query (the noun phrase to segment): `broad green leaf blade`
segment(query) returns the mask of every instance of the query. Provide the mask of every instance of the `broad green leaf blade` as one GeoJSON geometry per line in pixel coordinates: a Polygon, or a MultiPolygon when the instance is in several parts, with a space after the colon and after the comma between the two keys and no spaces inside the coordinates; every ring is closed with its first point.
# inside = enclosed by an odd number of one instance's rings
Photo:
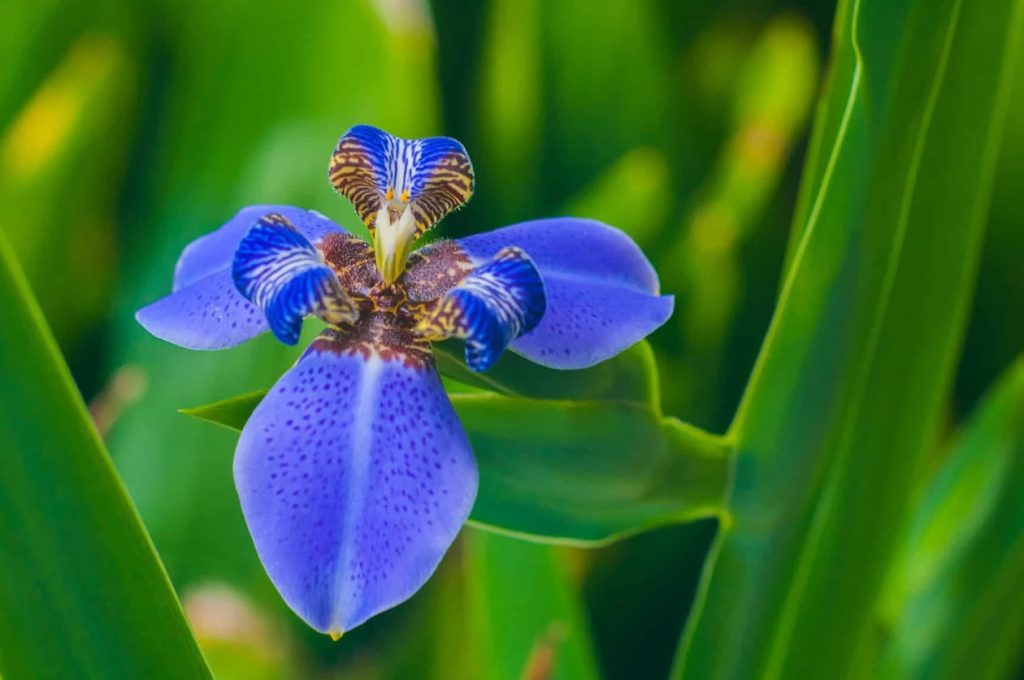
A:
{"type": "Polygon", "coordinates": [[[459,341],[447,341],[434,345],[434,352],[439,370],[446,375],[463,383],[509,396],[520,396],[544,399],[572,399],[576,400],[629,402],[658,409],[659,393],[657,368],[653,352],[646,341],[641,341],[612,358],[587,369],[577,370],[560,370],[542,367],[510,351],[504,352],[495,366],[483,373],[473,372],[466,367],[463,358],[463,343],[459,341]]]}
{"type": "Polygon", "coordinates": [[[599,678],[593,646],[587,631],[579,595],[570,582],[558,548],[532,544],[485,532],[467,532],[464,545],[468,584],[469,629],[471,637],[463,652],[477,667],[472,678],[544,678],[554,680],[599,678]]]}
{"type": "MultiPolygon", "coordinates": [[[[649,409],[625,404],[536,400],[488,394],[452,394],[452,401],[471,440],[480,470],[480,492],[470,520],[478,525],[533,540],[584,545],[598,544],[661,525],[720,515],[729,473],[728,445],[724,440],[671,418],[661,418],[649,409]]],[[[240,429],[265,393],[257,392],[181,412],[234,429],[240,429]]]]}
{"type": "Polygon", "coordinates": [[[706,569],[704,586],[689,624],[678,674],[693,678],[855,676],[870,642],[875,604],[894,551],[922,455],[934,443],[971,294],[1003,116],[1007,73],[1020,27],[1020,3],[1015,0],[984,0],[980,2],[858,0],[843,5],[838,15],[840,43],[827,108],[843,110],[834,137],[820,147],[829,156],[819,179],[813,157],[807,179],[819,185],[760,357],[731,432],[737,443],[736,475],[730,503],[734,522],[723,529],[706,569]]]}
{"type": "Polygon", "coordinates": [[[1024,491],[1024,360],[1019,360],[991,392],[967,426],[917,505],[880,609],[883,655],[880,671],[885,677],[913,678],[1002,678],[1012,676],[1024,656],[1024,491]]]}
{"type": "Polygon", "coordinates": [[[486,395],[455,395],[452,400],[471,439],[480,469],[480,492],[471,518],[479,524],[526,537],[584,544],[607,541],[660,525],[690,521],[719,514],[730,465],[722,440],[672,419],[660,419],[647,409],[602,403],[541,401],[486,395]]]}
{"type": "Polygon", "coordinates": [[[211,677],[156,553],[102,445],[32,295],[5,242],[0,235],[0,375],[0,477],[3,481],[0,505],[0,669],[7,680],[23,678],[206,678],[211,677]]]}

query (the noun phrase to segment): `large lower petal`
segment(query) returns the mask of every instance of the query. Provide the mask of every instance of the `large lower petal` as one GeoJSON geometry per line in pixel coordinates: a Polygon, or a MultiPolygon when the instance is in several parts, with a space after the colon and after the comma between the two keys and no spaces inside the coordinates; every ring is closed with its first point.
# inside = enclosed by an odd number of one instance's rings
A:
{"type": "Polygon", "coordinates": [[[555,218],[525,222],[459,240],[462,251],[476,264],[482,264],[506,246],[517,246],[529,255],[543,278],[547,304],[545,314],[533,330],[512,341],[510,349],[542,365],[557,368],[585,368],[609,358],[642,339],[665,322],[673,312],[673,297],[660,295],[657,274],[641,250],[624,232],[595,221],[573,218],[555,218]]]}
{"type": "Polygon", "coordinates": [[[433,572],[470,512],[477,490],[477,471],[468,441],[429,357],[395,348],[382,353],[361,342],[326,333],[262,400],[242,432],[234,462],[235,477],[245,517],[264,567],[288,604],[315,629],[337,635],[412,596],[433,572]]]}

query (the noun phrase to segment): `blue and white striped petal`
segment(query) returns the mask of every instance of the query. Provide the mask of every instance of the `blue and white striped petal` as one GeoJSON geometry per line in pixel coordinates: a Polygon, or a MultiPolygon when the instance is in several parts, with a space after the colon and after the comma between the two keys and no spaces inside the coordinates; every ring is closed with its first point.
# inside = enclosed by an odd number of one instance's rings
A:
{"type": "Polygon", "coordinates": [[[358,309],[352,300],[342,289],[334,272],[325,264],[316,248],[281,214],[271,214],[260,219],[240,242],[233,259],[232,272],[235,285],[243,296],[263,311],[272,332],[283,343],[293,345],[299,340],[302,318],[313,313],[331,324],[350,323],[358,319],[358,309]]]}
{"type": "MultiPolygon", "coordinates": [[[[529,221],[460,239],[447,246],[446,262],[481,264],[506,247],[515,246],[529,252],[544,281],[547,311],[534,330],[512,341],[511,350],[543,366],[560,369],[578,369],[592,366],[617,354],[650,334],[670,317],[674,303],[672,295],[660,295],[657,273],[640,248],[622,231],[596,221],[574,218],[555,218],[529,221]]],[[[421,260],[431,261],[433,253],[441,254],[439,245],[431,244],[422,249],[421,260]]]]}
{"type": "Polygon", "coordinates": [[[408,205],[411,210],[419,234],[431,228],[447,214],[466,203],[473,193],[474,177],[471,161],[463,145],[453,138],[437,137],[418,139],[401,139],[369,125],[359,125],[352,128],[341,137],[332,157],[329,175],[335,189],[351,201],[357,212],[370,229],[374,229],[378,212],[387,206],[393,214],[392,219],[397,219],[408,205]]]}
{"type": "Polygon", "coordinates": [[[448,291],[418,324],[416,332],[433,341],[455,336],[466,341],[465,356],[467,365],[474,371],[485,371],[493,365],[507,345],[516,337],[533,329],[544,315],[546,305],[545,290],[540,275],[528,256],[520,248],[510,247],[500,250],[490,261],[474,270],[455,287],[448,291]]]}

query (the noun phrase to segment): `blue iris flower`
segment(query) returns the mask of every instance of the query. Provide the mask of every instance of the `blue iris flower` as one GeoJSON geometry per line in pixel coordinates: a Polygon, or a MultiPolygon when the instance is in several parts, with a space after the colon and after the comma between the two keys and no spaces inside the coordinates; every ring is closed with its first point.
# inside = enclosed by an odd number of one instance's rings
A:
{"type": "Polygon", "coordinates": [[[193,350],[231,347],[269,330],[285,344],[297,343],[303,318],[315,314],[326,328],[260,403],[242,431],[234,458],[234,474],[243,512],[261,561],[287,604],[312,627],[335,637],[413,595],[429,578],[470,513],[479,479],[469,441],[443,388],[432,357],[430,342],[452,337],[464,339],[467,366],[486,371],[506,348],[544,366],[560,369],[584,368],[605,360],[645,337],[669,318],[674,300],[659,295],[657,274],[635,243],[624,232],[594,221],[573,218],[537,219],[458,240],[437,241],[413,251],[415,239],[469,199],[475,186],[472,165],[463,145],[451,138],[401,139],[369,126],[356,126],[341,137],[328,170],[332,186],[350,201],[372,234],[372,244],[354,236],[318,213],[288,206],[248,206],[217,230],[189,243],[178,261],[171,294],[138,311],[137,320],[156,337],[193,350]]]}

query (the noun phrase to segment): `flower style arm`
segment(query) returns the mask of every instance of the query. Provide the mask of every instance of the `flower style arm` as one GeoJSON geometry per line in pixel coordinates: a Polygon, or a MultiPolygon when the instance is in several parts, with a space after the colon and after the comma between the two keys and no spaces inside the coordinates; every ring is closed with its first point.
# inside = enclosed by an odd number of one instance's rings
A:
{"type": "Polygon", "coordinates": [[[401,139],[371,126],[359,125],[352,128],[341,137],[331,160],[329,178],[335,189],[349,200],[373,235],[378,268],[386,282],[393,283],[404,269],[413,242],[450,212],[468,201],[474,190],[474,172],[468,155],[462,144],[448,137],[436,137],[421,139],[401,139]]]}

